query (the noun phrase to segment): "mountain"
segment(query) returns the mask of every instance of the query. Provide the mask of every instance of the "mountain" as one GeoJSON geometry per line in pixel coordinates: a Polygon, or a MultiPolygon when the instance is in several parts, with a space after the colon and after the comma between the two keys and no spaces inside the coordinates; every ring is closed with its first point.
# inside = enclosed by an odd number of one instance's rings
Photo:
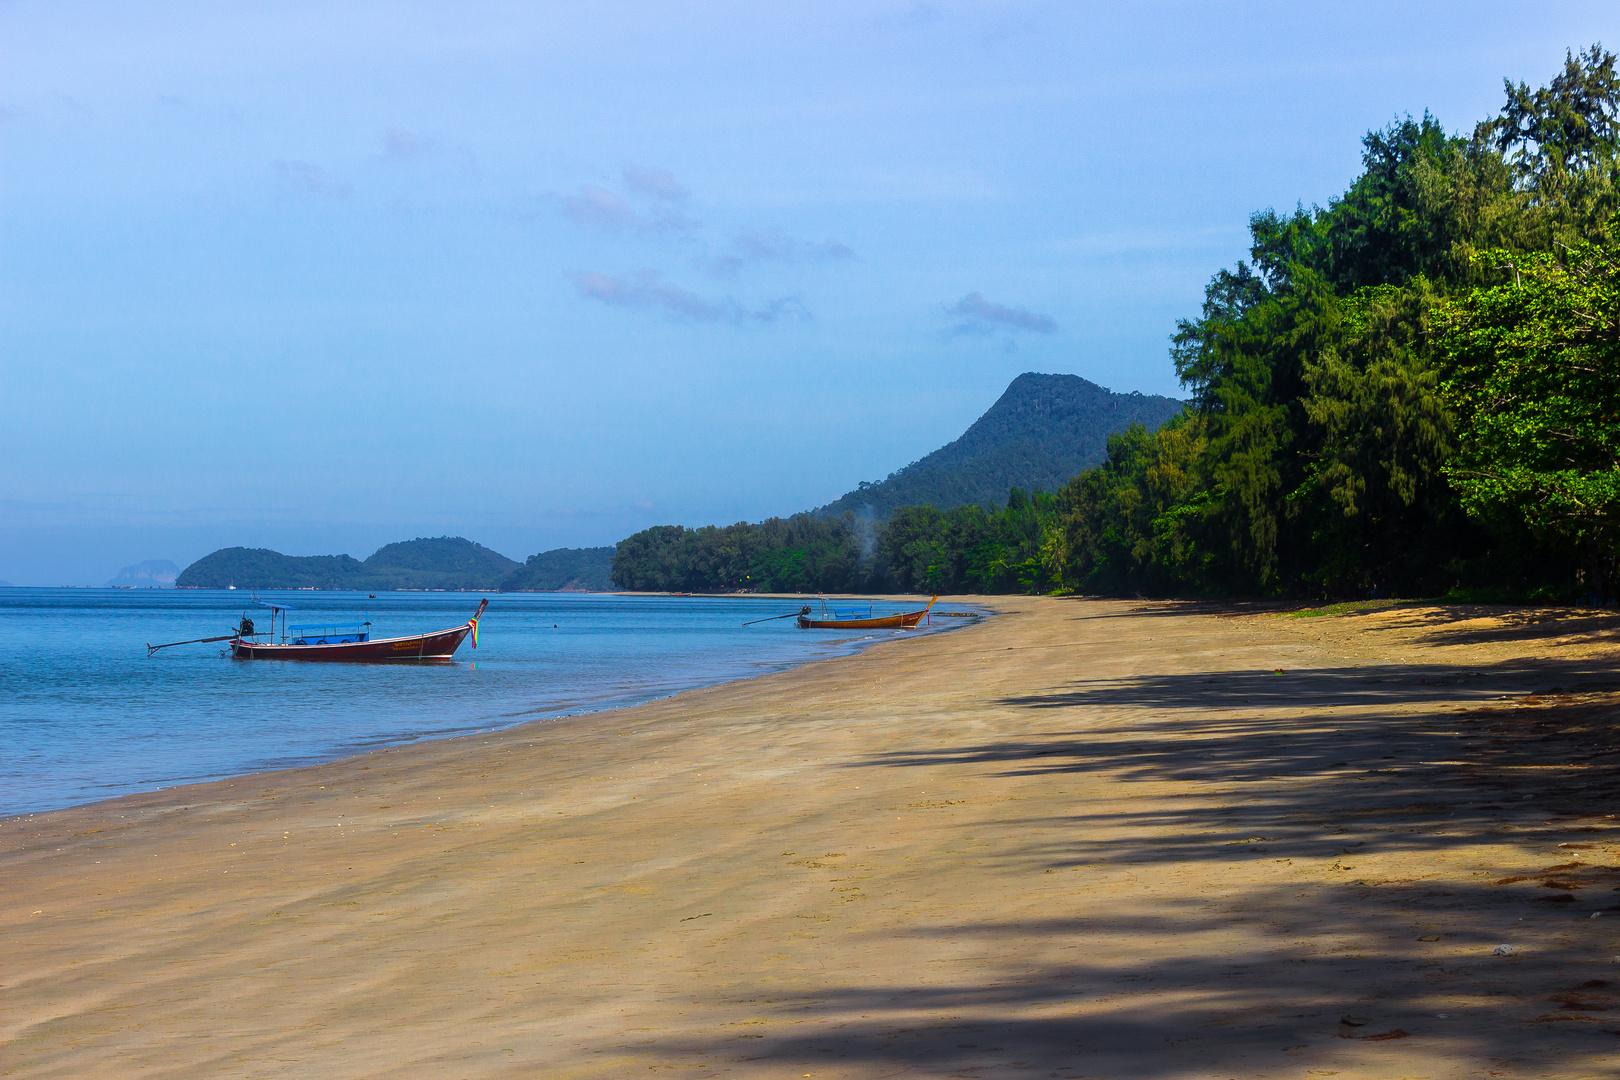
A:
{"type": "Polygon", "coordinates": [[[440,537],[387,544],[364,561],[367,573],[389,582],[381,587],[393,589],[437,588],[451,590],[497,589],[500,582],[519,568],[520,564],[483,546],[460,537],[440,537]]]}
{"type": "Polygon", "coordinates": [[[884,519],[899,506],[930,504],[942,509],[973,503],[990,506],[1005,502],[1009,488],[1055,491],[1078,472],[1105,460],[1108,436],[1138,422],[1153,430],[1181,410],[1183,403],[1170,397],[1115,393],[1075,375],[1026,373],[1017,377],[989,410],[953,442],[889,475],[886,480],[863,485],[817,511],[817,515],[836,516],[847,510],[884,519]]]}
{"type": "Polygon", "coordinates": [[[172,561],[165,559],[145,560],[138,564],[122,568],[114,579],[107,583],[108,588],[125,587],[173,587],[180,570],[172,561]]]}
{"type": "Polygon", "coordinates": [[[615,588],[610,577],[611,561],[615,551],[614,547],[556,549],[530,556],[522,567],[501,582],[500,592],[533,591],[579,591],[594,592],[611,591],[615,588]]]}
{"type": "Polygon", "coordinates": [[[493,590],[522,565],[474,542],[458,537],[423,538],[386,545],[363,562],[348,555],[291,557],[271,550],[236,547],[220,549],[192,564],[180,573],[174,585],[184,588],[226,588],[296,589],[301,588],[360,590],[397,589],[493,590]]]}
{"type": "Polygon", "coordinates": [[[303,588],[334,589],[360,589],[365,575],[364,564],[348,555],[332,556],[288,556],[272,550],[231,547],[218,550],[186,567],[176,579],[176,588],[224,588],[234,585],[240,588],[292,589],[303,588]]]}

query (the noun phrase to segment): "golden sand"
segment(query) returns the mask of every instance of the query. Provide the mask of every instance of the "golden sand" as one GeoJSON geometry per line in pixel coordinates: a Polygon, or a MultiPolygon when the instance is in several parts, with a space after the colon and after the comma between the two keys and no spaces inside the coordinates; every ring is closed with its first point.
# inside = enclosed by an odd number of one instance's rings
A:
{"type": "Polygon", "coordinates": [[[864,653],[629,709],[380,752],[325,765],[184,788],[0,822],[0,1074],[34,1077],[1122,1077],[1527,1077],[1608,1075],[1620,1058],[1620,865],[1611,696],[1614,619],[1413,607],[1310,618],[1187,605],[996,597],[999,617],[948,635],[905,636],[864,653]]]}

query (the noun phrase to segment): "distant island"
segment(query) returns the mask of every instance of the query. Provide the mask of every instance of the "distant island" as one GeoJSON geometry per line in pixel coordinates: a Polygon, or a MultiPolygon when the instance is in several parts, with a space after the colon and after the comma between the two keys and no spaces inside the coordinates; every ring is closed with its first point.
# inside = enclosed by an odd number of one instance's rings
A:
{"type": "Polygon", "coordinates": [[[408,589],[492,589],[522,565],[481,545],[459,537],[422,538],[385,545],[362,562],[348,555],[288,556],[272,550],[235,547],[218,550],[187,567],[176,580],[177,588],[250,588],[375,590],[408,589]]]}
{"type": "Polygon", "coordinates": [[[383,546],[362,562],[348,555],[289,556],[269,549],[238,547],[220,549],[186,567],[173,582],[178,588],[312,589],[366,591],[388,590],[513,591],[602,591],[612,588],[608,573],[613,548],[561,549],[539,553],[521,564],[475,542],[459,537],[437,537],[398,542],[383,546]]]}
{"type": "Polygon", "coordinates": [[[1117,393],[1075,375],[1030,373],[1017,376],[993,405],[958,439],[874,483],[864,484],[815,512],[822,517],[837,517],[847,510],[884,519],[899,507],[930,505],[942,510],[973,504],[990,509],[1006,501],[1010,489],[1055,492],[1075,475],[1106,459],[1109,437],[1138,423],[1151,432],[1180,412],[1185,403],[1168,397],[1117,393]]]}
{"type": "Polygon", "coordinates": [[[153,559],[122,568],[114,578],[107,582],[108,588],[129,588],[133,587],[156,588],[173,587],[179,574],[179,567],[168,559],[153,559]]]}

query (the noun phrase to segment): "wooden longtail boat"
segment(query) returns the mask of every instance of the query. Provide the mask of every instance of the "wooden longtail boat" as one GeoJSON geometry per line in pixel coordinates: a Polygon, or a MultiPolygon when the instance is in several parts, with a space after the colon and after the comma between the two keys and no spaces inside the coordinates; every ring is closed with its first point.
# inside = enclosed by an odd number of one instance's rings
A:
{"type": "Polygon", "coordinates": [[[239,634],[230,639],[231,656],[242,659],[329,660],[334,661],[448,661],[469,635],[473,636],[475,649],[477,621],[488,606],[485,598],[467,623],[445,630],[417,635],[372,640],[369,636],[369,623],[290,627],[285,626],[286,606],[272,605],[270,636],[274,636],[275,614],[280,611],[283,621],[283,642],[262,642],[250,639],[267,635],[239,634]]]}
{"type": "Polygon", "coordinates": [[[836,610],[829,610],[823,599],[821,618],[813,618],[802,612],[797,618],[797,625],[801,628],[826,629],[911,629],[916,627],[928,613],[937,600],[937,594],[924,609],[887,616],[871,617],[869,605],[864,617],[857,613],[842,613],[836,610]]]}

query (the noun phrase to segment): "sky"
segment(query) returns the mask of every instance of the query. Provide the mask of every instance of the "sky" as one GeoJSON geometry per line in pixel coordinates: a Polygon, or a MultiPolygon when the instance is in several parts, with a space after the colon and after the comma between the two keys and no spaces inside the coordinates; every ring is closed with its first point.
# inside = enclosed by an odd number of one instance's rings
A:
{"type": "Polygon", "coordinates": [[[1117,391],[1178,395],[1167,347],[1177,319],[1196,314],[1209,276],[1245,255],[1250,212],[1326,203],[1356,177],[1362,133],[1426,109],[1459,131],[1501,107],[1504,78],[1545,85],[1569,48],[1620,43],[1620,6],[1609,3],[1523,4],[636,3],[0,2],[0,580],[29,585],[97,585],[142,559],[187,563],[228,544],[364,558],[384,542],[460,534],[519,560],[544,549],[610,544],[650,524],[722,524],[815,508],[956,438],[1021,371],[1074,373],[1117,391]]]}

